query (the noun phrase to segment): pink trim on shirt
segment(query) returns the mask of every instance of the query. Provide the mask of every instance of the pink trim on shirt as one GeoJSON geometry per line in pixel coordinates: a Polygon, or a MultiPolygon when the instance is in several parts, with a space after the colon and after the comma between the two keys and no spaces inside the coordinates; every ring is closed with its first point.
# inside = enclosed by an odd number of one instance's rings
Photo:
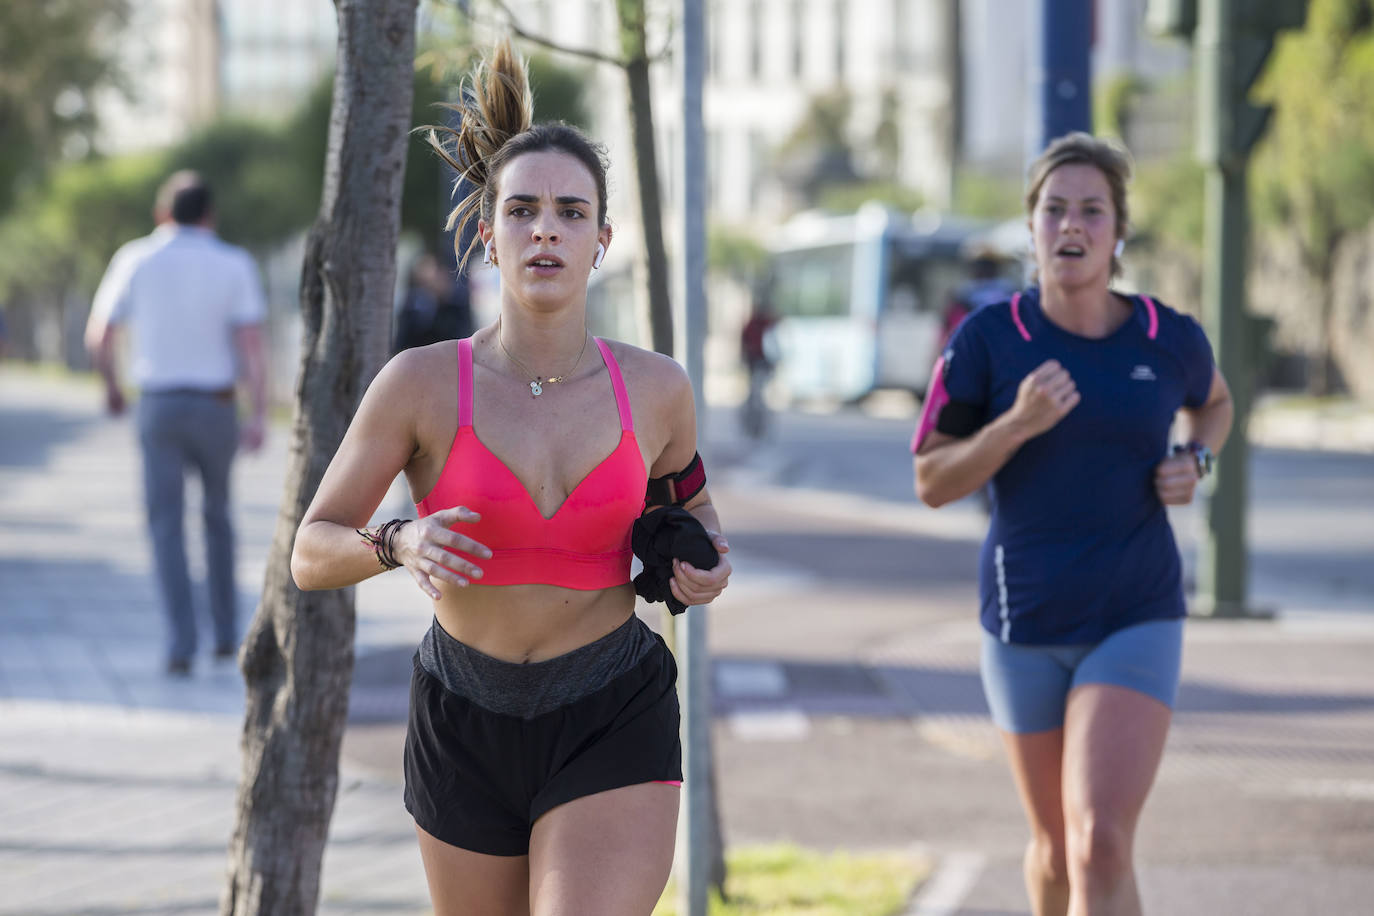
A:
{"type": "Polygon", "coordinates": [[[943,383],[945,361],[943,355],[937,361],[933,370],[925,401],[915,434],[913,436],[910,447],[912,454],[916,454],[923,440],[936,425],[940,411],[951,400],[943,383]]]}
{"type": "Polygon", "coordinates": [[[1012,297],[1010,304],[1010,310],[1012,319],[1024,340],[1029,341],[1033,338],[1022,321],[1019,315],[1019,302],[1021,297],[1021,293],[1017,291],[1012,297]]]}
{"type": "Polygon", "coordinates": [[[1156,304],[1149,296],[1142,295],[1141,298],[1147,309],[1149,317],[1149,322],[1147,334],[1149,339],[1156,339],[1158,331],[1158,316],[1156,304]]]}

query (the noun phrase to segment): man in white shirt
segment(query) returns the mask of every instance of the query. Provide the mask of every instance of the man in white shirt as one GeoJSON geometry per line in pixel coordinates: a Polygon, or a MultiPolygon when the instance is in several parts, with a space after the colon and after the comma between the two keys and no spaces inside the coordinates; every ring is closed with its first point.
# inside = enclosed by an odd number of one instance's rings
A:
{"type": "Polygon", "coordinates": [[[213,232],[212,196],[208,185],[194,172],[177,172],[159,190],[154,212],[157,228],[151,235],[128,243],[115,254],[96,293],[86,332],[86,344],[106,384],[107,408],[116,415],[126,408],[114,366],[114,341],[119,328],[129,329],[133,347],[132,378],[139,390],[137,425],[142,450],[145,505],[161,596],[169,626],[167,669],[171,675],[189,675],[197,641],[184,536],[183,500],[185,469],[194,467],[202,481],[210,611],[217,659],[234,658],[238,641],[233,534],[229,503],[230,469],[237,447],[255,451],[263,441],[265,416],[265,366],[262,328],[266,307],[257,268],[248,252],[220,240],[213,232]],[[234,389],[240,379],[246,384],[252,413],[240,427],[234,389]]]}

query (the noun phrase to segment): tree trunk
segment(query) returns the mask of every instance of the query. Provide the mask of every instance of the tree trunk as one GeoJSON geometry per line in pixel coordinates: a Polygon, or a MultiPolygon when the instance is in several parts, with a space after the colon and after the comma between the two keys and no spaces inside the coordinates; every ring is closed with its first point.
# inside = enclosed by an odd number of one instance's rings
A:
{"type": "Polygon", "coordinates": [[[339,41],[321,210],[308,238],[302,272],[302,359],[285,492],[269,559],[261,605],[251,624],[242,655],[247,692],[236,822],[230,843],[228,884],[221,908],[222,915],[314,913],[318,901],[320,868],[337,787],[339,749],[345,724],[353,663],[354,615],[353,588],[305,593],[296,588],[288,568],[295,532],[365,388],[387,355],[401,192],[412,95],[416,0],[336,0],[339,41]]]}
{"type": "MultiPolygon", "coordinates": [[[[649,57],[647,45],[645,0],[616,0],[616,9],[620,26],[622,58],[627,80],[633,148],[642,226],[653,350],[670,356],[674,355],[674,328],[669,289],[670,281],[663,231],[662,187],[659,178],[653,115],[649,57]]],[[[709,844],[711,857],[710,880],[723,898],[726,867],[717,792],[713,780],[708,789],[711,796],[711,816],[709,844]]],[[[672,622],[665,613],[664,628],[671,630],[672,622]]]]}
{"type": "Polygon", "coordinates": [[[674,332],[669,289],[670,282],[662,222],[662,204],[651,97],[650,62],[646,45],[646,13],[644,0],[615,0],[620,27],[622,52],[628,87],[632,140],[643,236],[652,347],[658,352],[672,356],[674,332]]]}
{"type": "MultiPolygon", "coordinates": [[[[1346,234],[1331,225],[1322,225],[1320,234],[1310,238],[1299,234],[1295,236],[1303,263],[1318,295],[1317,314],[1317,338],[1315,350],[1308,358],[1308,394],[1327,397],[1335,392],[1334,365],[1335,304],[1334,299],[1336,253],[1346,234]]],[[[1320,208],[1320,212],[1331,212],[1326,208],[1320,208]]]]}
{"type": "Polygon", "coordinates": [[[1309,394],[1322,397],[1334,394],[1333,371],[1334,356],[1333,347],[1334,303],[1332,299],[1333,279],[1329,272],[1316,278],[1319,292],[1318,315],[1318,339],[1316,351],[1311,358],[1309,376],[1309,394]]]}

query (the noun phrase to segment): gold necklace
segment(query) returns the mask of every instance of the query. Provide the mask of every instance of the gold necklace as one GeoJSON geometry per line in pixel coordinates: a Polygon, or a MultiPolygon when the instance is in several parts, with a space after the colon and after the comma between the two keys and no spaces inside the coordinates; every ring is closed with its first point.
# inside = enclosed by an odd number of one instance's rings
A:
{"type": "Polygon", "coordinates": [[[498,319],[497,331],[498,335],[498,343],[509,360],[531,378],[529,385],[532,397],[539,397],[543,392],[543,384],[555,384],[563,382],[577,369],[585,352],[590,337],[584,326],[584,338],[582,348],[573,366],[564,374],[544,378],[532,372],[510,353],[504,344],[500,320],[498,319]]]}

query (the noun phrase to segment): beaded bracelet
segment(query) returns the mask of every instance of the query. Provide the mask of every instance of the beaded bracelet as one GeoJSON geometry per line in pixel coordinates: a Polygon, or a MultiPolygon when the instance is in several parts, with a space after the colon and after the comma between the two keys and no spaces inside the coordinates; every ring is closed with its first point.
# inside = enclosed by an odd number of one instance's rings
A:
{"type": "Polygon", "coordinates": [[[395,569],[402,565],[394,556],[394,539],[397,532],[405,525],[410,523],[411,519],[393,519],[386,522],[377,529],[364,528],[355,530],[374,552],[383,570],[395,569]]]}

